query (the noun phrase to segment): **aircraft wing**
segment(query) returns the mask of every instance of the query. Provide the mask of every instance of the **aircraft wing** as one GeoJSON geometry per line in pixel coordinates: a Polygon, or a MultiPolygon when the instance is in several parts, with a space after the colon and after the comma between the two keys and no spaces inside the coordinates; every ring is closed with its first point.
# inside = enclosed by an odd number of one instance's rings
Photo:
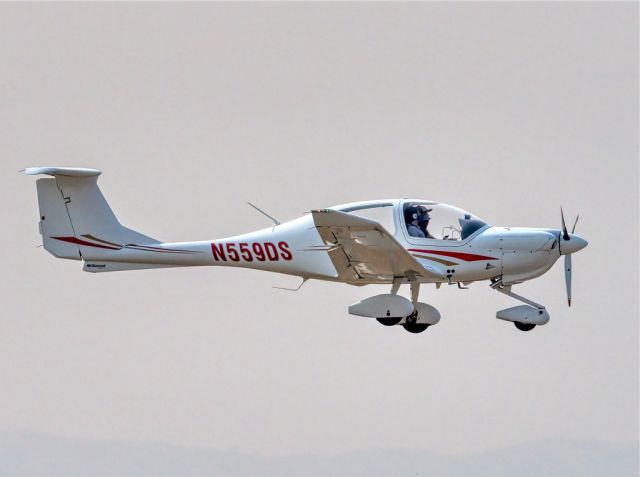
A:
{"type": "Polygon", "coordinates": [[[390,280],[403,277],[413,282],[419,278],[430,279],[442,278],[446,273],[430,265],[422,265],[379,223],[373,220],[330,209],[312,211],[314,223],[327,248],[328,253],[338,273],[340,280],[348,282],[390,280]]]}

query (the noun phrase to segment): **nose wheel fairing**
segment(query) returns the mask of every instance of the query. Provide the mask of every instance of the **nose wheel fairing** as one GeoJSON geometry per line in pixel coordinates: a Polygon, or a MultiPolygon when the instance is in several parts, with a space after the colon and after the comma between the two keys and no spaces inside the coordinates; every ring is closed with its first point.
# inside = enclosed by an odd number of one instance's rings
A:
{"type": "Polygon", "coordinates": [[[491,287],[497,291],[525,303],[525,305],[521,305],[501,310],[496,313],[496,318],[506,321],[514,322],[515,327],[522,331],[529,331],[533,329],[537,326],[546,324],[550,320],[550,316],[545,307],[511,291],[511,285],[504,286],[501,280],[497,280],[492,283],[491,287]]]}

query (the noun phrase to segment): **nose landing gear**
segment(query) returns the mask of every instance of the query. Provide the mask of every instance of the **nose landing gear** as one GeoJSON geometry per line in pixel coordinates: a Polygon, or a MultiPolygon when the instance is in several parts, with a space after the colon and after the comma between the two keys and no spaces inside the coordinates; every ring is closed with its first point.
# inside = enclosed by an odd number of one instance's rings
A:
{"type": "Polygon", "coordinates": [[[525,332],[533,330],[536,326],[546,324],[550,318],[548,313],[544,306],[534,302],[511,291],[511,285],[503,285],[501,279],[492,282],[491,287],[497,291],[527,304],[498,311],[495,316],[499,319],[513,322],[515,327],[519,330],[525,332]]]}

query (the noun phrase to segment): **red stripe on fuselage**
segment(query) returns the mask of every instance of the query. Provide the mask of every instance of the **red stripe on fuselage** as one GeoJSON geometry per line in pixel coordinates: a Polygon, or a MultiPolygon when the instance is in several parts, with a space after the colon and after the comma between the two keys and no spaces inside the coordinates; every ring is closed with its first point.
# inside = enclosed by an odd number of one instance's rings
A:
{"type": "Polygon", "coordinates": [[[193,253],[199,253],[196,251],[187,250],[173,249],[163,249],[155,247],[150,247],[140,246],[129,244],[124,247],[130,250],[150,252],[167,253],[184,253],[188,254],[193,253]]]}
{"type": "Polygon", "coordinates": [[[159,252],[170,253],[196,253],[196,251],[189,250],[175,249],[155,247],[149,246],[145,246],[132,244],[128,244],[124,247],[132,249],[143,251],[159,252]]]}
{"type": "Polygon", "coordinates": [[[407,249],[411,252],[427,253],[452,257],[471,262],[473,261],[488,260],[498,260],[494,257],[492,257],[460,252],[453,252],[433,250],[417,249],[407,249]]]}
{"type": "Polygon", "coordinates": [[[76,244],[85,246],[89,246],[99,248],[114,250],[120,250],[120,248],[113,247],[89,242],[79,239],[75,237],[51,237],[51,238],[62,241],[76,244]]]}

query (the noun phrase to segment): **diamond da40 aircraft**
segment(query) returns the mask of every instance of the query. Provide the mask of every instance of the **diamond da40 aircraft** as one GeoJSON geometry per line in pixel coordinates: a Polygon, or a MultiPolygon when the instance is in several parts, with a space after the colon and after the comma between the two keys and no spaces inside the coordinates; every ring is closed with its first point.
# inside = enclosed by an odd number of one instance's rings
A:
{"type": "Polygon", "coordinates": [[[390,292],[365,299],[349,307],[349,314],[373,318],[386,326],[401,325],[410,333],[420,333],[440,321],[440,313],[435,307],[419,301],[420,284],[455,285],[464,289],[469,283],[488,280],[492,289],[525,303],[496,312],[497,319],[513,322],[519,330],[528,331],[549,321],[550,317],[545,307],[513,292],[512,286],[541,276],[563,255],[568,303],[571,304],[571,255],[587,246],[587,241],[573,233],[578,219],[569,234],[561,211],[562,229],[501,227],[491,226],[472,214],[453,206],[432,201],[409,199],[379,200],[351,203],[314,211],[282,224],[254,206],[259,211],[273,221],[272,227],[238,236],[208,241],[165,243],[123,226],[118,221],[97,185],[100,170],[83,168],[53,167],[36,167],[23,170],[28,175],[46,174],[53,177],[36,180],[43,247],[56,257],[84,261],[84,272],[100,272],[192,266],[228,266],[268,271],[301,277],[303,283],[310,278],[354,285],[390,284],[390,292]],[[409,284],[411,300],[397,294],[402,284],[409,284]]]}

